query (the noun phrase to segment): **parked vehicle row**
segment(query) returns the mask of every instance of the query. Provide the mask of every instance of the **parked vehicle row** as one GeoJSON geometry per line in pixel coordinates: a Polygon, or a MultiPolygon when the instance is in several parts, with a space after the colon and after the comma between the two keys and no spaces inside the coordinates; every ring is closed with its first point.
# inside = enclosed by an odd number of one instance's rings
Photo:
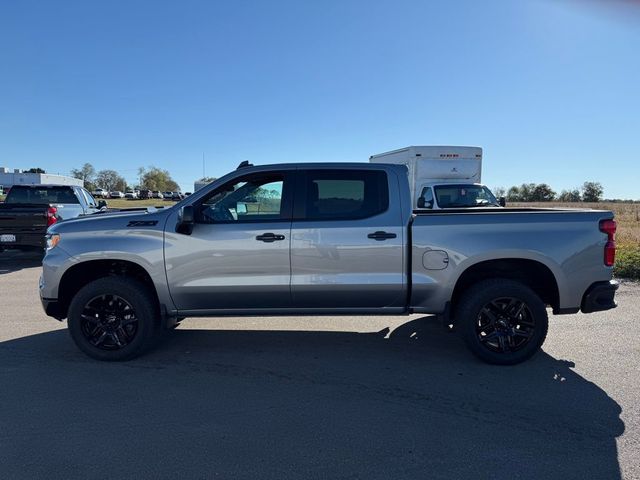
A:
{"type": "Polygon", "coordinates": [[[186,196],[180,192],[172,192],[168,191],[166,192],[146,190],[126,190],[125,192],[119,191],[109,191],[102,189],[95,189],[92,193],[94,197],[101,198],[105,198],[120,199],[124,198],[133,200],[134,199],[155,199],[179,201],[186,196]]]}

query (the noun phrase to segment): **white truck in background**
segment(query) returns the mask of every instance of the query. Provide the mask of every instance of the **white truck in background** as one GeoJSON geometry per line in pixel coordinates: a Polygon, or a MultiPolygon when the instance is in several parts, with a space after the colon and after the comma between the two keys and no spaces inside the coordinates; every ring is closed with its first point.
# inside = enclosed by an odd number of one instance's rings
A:
{"type": "Polygon", "coordinates": [[[461,146],[412,146],[370,156],[370,163],[402,164],[408,168],[410,190],[414,209],[441,209],[487,207],[497,207],[504,206],[504,202],[495,198],[491,191],[481,183],[482,157],[482,148],[461,146]]]}

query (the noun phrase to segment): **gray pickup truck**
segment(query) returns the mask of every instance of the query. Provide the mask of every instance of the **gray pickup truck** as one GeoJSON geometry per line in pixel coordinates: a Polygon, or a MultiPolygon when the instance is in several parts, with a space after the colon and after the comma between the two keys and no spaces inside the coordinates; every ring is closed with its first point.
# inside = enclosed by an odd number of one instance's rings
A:
{"type": "Polygon", "coordinates": [[[328,163],[259,166],[243,165],[168,209],[109,213],[66,221],[49,228],[39,292],[47,315],[67,320],[71,336],[81,350],[99,360],[124,360],[137,356],[152,344],[160,331],[171,328],[186,317],[207,316],[316,315],[320,314],[349,315],[430,313],[440,315],[459,332],[472,352],[487,363],[514,364],[531,357],[543,344],[548,328],[547,306],[557,314],[613,309],[617,284],[612,281],[615,223],[609,210],[507,209],[412,211],[406,167],[386,164],[328,163]]]}

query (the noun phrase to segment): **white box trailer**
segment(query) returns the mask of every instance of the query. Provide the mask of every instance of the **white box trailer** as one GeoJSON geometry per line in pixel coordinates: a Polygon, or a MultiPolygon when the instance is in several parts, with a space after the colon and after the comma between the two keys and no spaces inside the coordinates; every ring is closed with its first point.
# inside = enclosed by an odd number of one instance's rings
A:
{"type": "Polygon", "coordinates": [[[404,148],[370,156],[369,160],[373,163],[385,163],[406,165],[408,169],[409,181],[414,208],[426,208],[418,204],[420,196],[426,198],[427,208],[437,209],[446,208],[458,208],[476,206],[497,206],[497,201],[486,187],[481,184],[482,157],[483,153],[482,148],[478,147],[456,146],[411,146],[404,148]],[[451,199],[457,199],[468,194],[469,196],[455,203],[451,199]],[[445,206],[447,202],[457,207],[449,207],[445,206]],[[439,197],[439,191],[443,192],[439,197]]]}
{"type": "Polygon", "coordinates": [[[421,191],[422,184],[429,183],[481,183],[482,155],[482,148],[478,147],[454,146],[411,146],[396,150],[371,156],[369,162],[399,164],[406,165],[409,172],[410,187],[412,191],[412,197],[415,197],[415,193],[421,191]]]}

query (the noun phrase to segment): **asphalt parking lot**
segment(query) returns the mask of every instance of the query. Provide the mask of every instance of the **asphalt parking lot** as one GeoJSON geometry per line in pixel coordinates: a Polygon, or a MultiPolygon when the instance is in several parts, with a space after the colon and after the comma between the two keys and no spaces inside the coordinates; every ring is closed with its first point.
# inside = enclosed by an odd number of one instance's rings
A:
{"type": "Polygon", "coordinates": [[[42,478],[55,479],[117,478],[402,479],[408,478],[585,479],[640,478],[640,333],[640,284],[624,283],[620,289],[616,311],[553,317],[544,350],[527,363],[512,367],[488,366],[474,359],[457,338],[428,317],[188,319],[150,354],[128,363],[99,363],[83,355],[73,345],[63,324],[44,316],[37,297],[37,282],[40,271],[38,258],[26,253],[0,253],[0,479],[42,478]]]}

